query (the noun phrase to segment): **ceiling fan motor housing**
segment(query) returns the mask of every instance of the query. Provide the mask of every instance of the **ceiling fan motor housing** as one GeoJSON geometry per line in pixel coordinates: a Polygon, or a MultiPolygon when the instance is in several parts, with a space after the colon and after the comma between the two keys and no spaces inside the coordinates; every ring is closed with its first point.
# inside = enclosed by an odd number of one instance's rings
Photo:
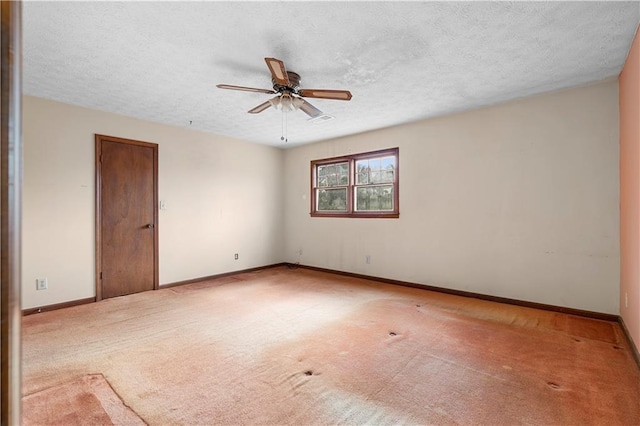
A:
{"type": "Polygon", "coordinates": [[[278,84],[274,78],[272,78],[273,87],[275,91],[280,92],[278,93],[289,92],[296,93],[300,85],[301,80],[300,75],[296,73],[291,71],[287,71],[287,75],[289,80],[289,85],[284,85],[278,84]]]}

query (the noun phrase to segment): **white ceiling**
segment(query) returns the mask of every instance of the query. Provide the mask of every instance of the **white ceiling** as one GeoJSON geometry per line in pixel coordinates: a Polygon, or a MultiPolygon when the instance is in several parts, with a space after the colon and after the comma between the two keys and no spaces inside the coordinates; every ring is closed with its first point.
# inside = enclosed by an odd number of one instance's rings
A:
{"type": "Polygon", "coordinates": [[[285,147],[387,127],[616,76],[620,73],[640,19],[640,2],[224,2],[27,2],[23,6],[23,87],[26,94],[173,125],[192,128],[263,144],[285,147]],[[270,75],[264,61],[268,55],[283,60],[289,69],[302,75],[301,88],[350,90],[354,98],[348,102],[308,98],[313,105],[336,119],[318,124],[309,123],[305,114],[297,110],[287,115],[288,144],[281,142],[282,114],[271,108],[256,116],[246,112],[274,95],[216,89],[218,83],[271,89],[270,75]]]}

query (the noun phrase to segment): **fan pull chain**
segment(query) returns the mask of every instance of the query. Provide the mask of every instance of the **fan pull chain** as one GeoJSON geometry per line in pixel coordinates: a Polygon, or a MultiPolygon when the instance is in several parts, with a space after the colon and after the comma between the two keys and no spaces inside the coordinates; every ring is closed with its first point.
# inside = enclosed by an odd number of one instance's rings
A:
{"type": "Polygon", "coordinates": [[[286,112],[282,111],[281,131],[282,136],[281,137],[281,141],[283,141],[286,143],[288,142],[287,131],[287,123],[286,112]]]}

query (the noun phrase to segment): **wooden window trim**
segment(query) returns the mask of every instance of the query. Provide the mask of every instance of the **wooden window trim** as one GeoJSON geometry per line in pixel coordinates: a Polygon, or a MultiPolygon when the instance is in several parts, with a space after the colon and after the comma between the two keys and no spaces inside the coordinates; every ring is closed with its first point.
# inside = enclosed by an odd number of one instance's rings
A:
{"type": "Polygon", "coordinates": [[[310,161],[310,192],[311,196],[310,213],[311,217],[361,218],[399,218],[399,147],[387,149],[336,157],[310,161]],[[355,211],[354,204],[355,192],[355,165],[356,161],[364,159],[393,155],[395,158],[395,173],[393,185],[393,196],[394,210],[389,212],[376,211],[374,212],[361,212],[355,211]],[[327,164],[341,163],[339,162],[348,162],[349,166],[349,180],[347,188],[347,210],[344,212],[320,212],[316,210],[316,167],[327,164]]]}

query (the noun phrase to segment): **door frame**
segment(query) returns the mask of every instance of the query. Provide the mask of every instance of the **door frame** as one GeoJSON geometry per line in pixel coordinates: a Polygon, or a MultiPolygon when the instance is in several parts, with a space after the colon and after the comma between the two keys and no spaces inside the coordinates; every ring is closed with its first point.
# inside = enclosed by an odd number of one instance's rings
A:
{"type": "Polygon", "coordinates": [[[158,144],[103,135],[95,134],[95,169],[96,173],[95,180],[96,207],[95,212],[95,251],[96,255],[95,262],[95,279],[96,301],[102,300],[102,281],[101,277],[102,267],[102,232],[101,228],[102,198],[101,188],[102,184],[102,176],[101,151],[103,142],[112,142],[152,148],[153,152],[153,180],[154,192],[153,197],[154,205],[153,214],[154,226],[153,230],[154,236],[154,240],[153,261],[154,265],[153,290],[159,289],[159,249],[158,244],[159,240],[158,221],[158,144]]]}
{"type": "Polygon", "coordinates": [[[22,363],[21,352],[21,296],[22,274],[21,266],[22,228],[23,159],[22,86],[22,42],[23,38],[22,9],[20,2],[0,2],[0,81],[0,263],[0,414],[0,424],[21,424],[22,387],[21,368],[22,363]]]}

